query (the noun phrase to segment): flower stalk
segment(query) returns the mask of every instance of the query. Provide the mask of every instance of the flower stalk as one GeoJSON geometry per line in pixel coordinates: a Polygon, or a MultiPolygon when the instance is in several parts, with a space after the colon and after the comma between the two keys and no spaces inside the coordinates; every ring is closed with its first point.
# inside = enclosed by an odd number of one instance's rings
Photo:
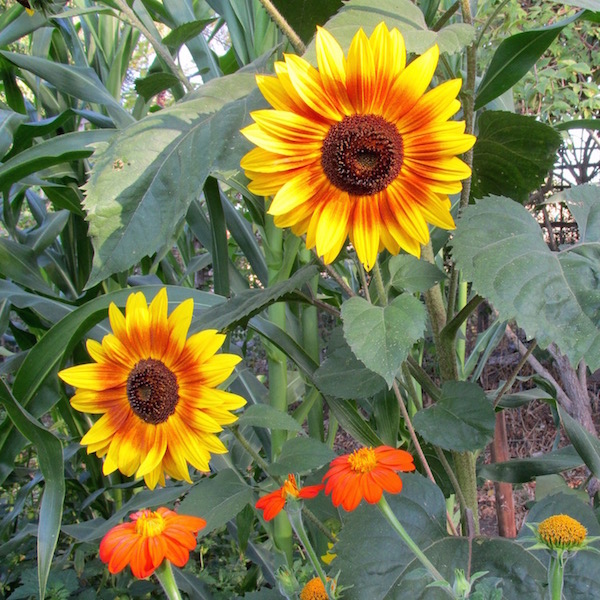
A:
{"type": "Polygon", "coordinates": [[[174,575],[170,561],[164,560],[160,566],[156,569],[155,574],[163,589],[168,600],[183,600],[175,580],[174,575]]]}
{"type": "Polygon", "coordinates": [[[413,553],[415,556],[427,570],[433,579],[443,585],[439,586],[446,591],[450,597],[454,597],[451,586],[421,550],[408,533],[396,517],[383,494],[377,505],[379,509],[390,524],[413,553]]]}
{"type": "Polygon", "coordinates": [[[551,554],[548,570],[548,576],[549,596],[550,600],[562,600],[563,596],[562,594],[564,582],[564,556],[565,550],[557,550],[551,554]]]}

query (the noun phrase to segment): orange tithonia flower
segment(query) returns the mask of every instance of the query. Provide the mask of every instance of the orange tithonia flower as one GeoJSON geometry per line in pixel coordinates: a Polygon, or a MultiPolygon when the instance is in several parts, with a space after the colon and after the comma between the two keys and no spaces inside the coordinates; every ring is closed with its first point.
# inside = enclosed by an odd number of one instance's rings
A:
{"type": "Polygon", "coordinates": [[[354,36],[346,59],[339,44],[326,30],[319,28],[316,36],[317,70],[305,60],[294,55],[285,55],[285,60],[275,63],[276,77],[257,75],[257,85],[273,109],[251,112],[254,123],[241,131],[256,147],[242,158],[241,165],[251,182],[249,188],[254,194],[275,196],[268,210],[278,227],[290,227],[296,235],[306,234],[306,244],[329,264],[336,258],[349,236],[359,258],[367,269],[373,268],[378,252],[385,248],[394,255],[402,249],[418,257],[421,245],[429,241],[428,223],[446,229],[454,228],[448,195],[461,192],[463,179],[470,177],[471,169],[456,156],[473,147],[475,137],[464,133],[466,123],[448,120],[461,108],[457,98],[461,85],[461,79],[450,80],[427,92],[438,62],[439,52],[437,44],[406,66],[405,42],[399,31],[380,23],[368,38],[362,29],[354,36]]]}
{"type": "Polygon", "coordinates": [[[575,548],[581,547],[587,535],[587,529],[577,520],[565,514],[559,514],[550,517],[541,522],[538,526],[538,538],[550,548],[555,549],[569,550],[575,548]]]}
{"type": "Polygon", "coordinates": [[[329,469],[323,478],[325,485],[325,494],[331,494],[332,501],[335,507],[341,505],[347,512],[355,509],[363,498],[371,504],[376,503],[380,500],[383,491],[390,493],[399,493],[402,488],[402,482],[396,471],[402,471],[406,472],[415,470],[413,458],[408,452],[387,446],[380,446],[376,448],[361,448],[348,455],[339,456],[331,462],[329,469]]]}
{"type": "Polygon", "coordinates": [[[217,436],[223,425],[234,422],[237,418],[231,411],[246,404],[242,397],[215,388],[229,377],[240,358],[232,354],[216,353],[226,338],[215,330],[204,330],[185,339],[191,323],[194,304],[191,298],[180,304],[167,317],[168,305],[167,293],[164,287],[148,306],[142,292],[132,293],[127,299],[125,317],[112,302],[109,308],[109,318],[113,333],[105,336],[101,344],[93,340],[87,340],[87,349],[95,363],[76,366],[61,371],[59,375],[65,382],[77,388],[70,404],[78,411],[103,414],[81,441],[89,452],[105,458],[103,470],[106,475],[117,470],[128,476],[144,477],[146,483],[152,490],[158,483],[165,484],[165,473],[173,478],[191,482],[187,463],[201,471],[209,471],[210,453],[226,453],[227,449],[217,436]]]}
{"type": "Polygon", "coordinates": [[[256,503],[256,508],[263,510],[264,519],[268,521],[272,519],[283,509],[288,498],[303,499],[307,499],[314,498],[324,488],[323,484],[308,486],[299,489],[296,483],[295,475],[289,474],[282,487],[260,498],[256,503]]]}
{"type": "Polygon", "coordinates": [[[183,567],[189,559],[189,552],[195,548],[197,543],[196,536],[199,530],[206,526],[206,521],[198,517],[181,515],[161,506],[155,512],[147,509],[130,514],[131,522],[121,524],[113,528],[105,535],[100,544],[99,554],[102,561],[108,564],[109,571],[114,574],[124,569],[129,563],[133,575],[138,578],[147,578],[166,559],[178,567],[183,567]]]}
{"type": "MultiPolygon", "coordinates": [[[[325,587],[322,581],[319,577],[314,577],[313,579],[309,580],[303,588],[300,593],[300,600],[329,600],[325,587]]],[[[331,581],[329,577],[327,581],[331,581]]],[[[335,588],[335,584],[333,587],[335,588]]]]}

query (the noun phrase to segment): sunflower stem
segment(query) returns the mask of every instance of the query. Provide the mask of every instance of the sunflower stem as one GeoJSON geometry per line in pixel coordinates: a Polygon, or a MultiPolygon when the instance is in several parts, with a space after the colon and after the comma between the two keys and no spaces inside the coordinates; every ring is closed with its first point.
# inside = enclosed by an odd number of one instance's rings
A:
{"type": "Polygon", "coordinates": [[[387,296],[378,260],[376,260],[373,266],[372,271],[376,289],[377,293],[377,299],[380,306],[387,306],[387,296]]]}
{"type": "Polygon", "coordinates": [[[307,554],[318,576],[321,580],[327,591],[327,579],[321,565],[318,557],[310,541],[302,520],[300,504],[297,500],[289,499],[286,506],[286,510],[290,523],[307,554]]]}
{"type": "Polygon", "coordinates": [[[281,14],[270,0],[259,0],[271,18],[286,37],[287,37],[295,51],[300,55],[304,54],[306,47],[298,35],[281,14]]]}
{"type": "Polygon", "coordinates": [[[183,600],[175,580],[171,564],[169,560],[165,559],[157,569],[156,568],[155,574],[165,592],[166,596],[169,600],[183,600]]]}
{"type": "Polygon", "coordinates": [[[435,581],[441,582],[446,585],[440,587],[445,590],[449,596],[454,597],[451,586],[421,550],[417,544],[412,539],[406,530],[399,521],[386,500],[383,494],[377,505],[379,509],[407,546],[408,546],[415,556],[427,570],[435,581]]]}
{"type": "Polygon", "coordinates": [[[564,580],[564,550],[558,550],[552,552],[548,569],[548,576],[549,596],[550,600],[562,600],[563,594],[562,595],[564,580]]]}
{"type": "MultiPolygon", "coordinates": [[[[318,312],[316,306],[306,305],[301,307],[302,338],[304,351],[318,364],[320,361],[319,334],[318,312]]],[[[321,441],[325,439],[324,428],[323,397],[318,393],[308,414],[308,426],[310,436],[321,441]]],[[[304,248],[299,251],[299,257],[302,264],[308,264],[312,262],[312,254],[309,249],[304,248]]],[[[308,282],[313,296],[317,294],[319,276],[317,275],[308,282]]],[[[305,397],[313,390],[315,390],[314,386],[307,380],[306,385],[306,393],[305,397]]]]}

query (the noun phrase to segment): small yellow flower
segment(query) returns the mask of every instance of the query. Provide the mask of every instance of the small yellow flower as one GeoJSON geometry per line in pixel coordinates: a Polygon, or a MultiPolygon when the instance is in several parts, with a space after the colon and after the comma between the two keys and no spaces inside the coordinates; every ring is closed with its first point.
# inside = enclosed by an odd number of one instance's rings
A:
{"type": "Polygon", "coordinates": [[[328,596],[323,583],[319,577],[315,577],[308,582],[303,588],[300,594],[300,600],[328,600],[328,596]]]}
{"type": "Polygon", "coordinates": [[[586,538],[587,530],[581,523],[569,516],[564,514],[560,514],[551,516],[540,523],[538,527],[538,538],[551,549],[556,549],[569,550],[581,547],[586,538]]]}

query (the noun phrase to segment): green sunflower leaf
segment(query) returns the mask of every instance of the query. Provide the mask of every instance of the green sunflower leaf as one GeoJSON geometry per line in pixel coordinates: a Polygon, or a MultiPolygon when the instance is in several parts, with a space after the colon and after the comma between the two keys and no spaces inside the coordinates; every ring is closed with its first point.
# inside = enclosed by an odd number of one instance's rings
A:
{"type": "Polygon", "coordinates": [[[324,24],[328,18],[335,14],[343,5],[342,0],[296,0],[292,3],[287,0],[274,0],[274,4],[279,11],[288,23],[306,44],[312,39],[316,32],[316,26],[324,24]]]}
{"type": "Polygon", "coordinates": [[[485,111],[480,117],[478,123],[479,129],[478,138],[473,151],[472,197],[477,198],[493,194],[504,195],[520,202],[527,201],[529,193],[540,186],[555,163],[557,151],[562,141],[560,134],[552,128],[535,120],[535,118],[503,111],[485,111]]]}
{"type": "Polygon", "coordinates": [[[178,513],[201,517],[206,520],[206,526],[200,531],[201,535],[205,535],[222,526],[235,517],[248,503],[252,503],[254,499],[252,488],[245,483],[232,469],[226,469],[219,472],[213,477],[200,480],[192,489],[181,503],[178,513]]]}
{"type": "Polygon", "coordinates": [[[119,132],[108,145],[95,153],[93,169],[88,183],[85,203],[95,255],[93,269],[88,286],[92,286],[114,273],[126,270],[145,256],[149,256],[170,244],[193,199],[198,197],[208,176],[218,171],[220,177],[239,173],[239,159],[251,147],[239,133],[239,129],[248,122],[248,112],[265,104],[258,93],[246,95],[255,88],[254,74],[237,73],[230,76],[212,80],[177,104],[145,118],[119,132]]]}
{"type": "MultiPolygon", "coordinates": [[[[348,0],[343,6],[326,24],[326,28],[336,39],[344,50],[348,50],[352,38],[361,26],[368,36],[380,22],[384,21],[389,29],[396,28],[401,32],[405,40],[407,52],[421,54],[437,43],[441,52],[456,53],[473,41],[476,32],[472,26],[462,23],[448,25],[438,32],[429,30],[422,11],[411,0],[348,0]]],[[[312,62],[316,56],[313,41],[304,57],[312,62]]]]}
{"type": "Polygon", "coordinates": [[[425,326],[425,311],[421,301],[408,294],[404,294],[397,297],[386,307],[373,306],[363,298],[354,297],[344,302],[341,313],[345,338],[356,357],[370,370],[384,378],[390,388],[397,372],[412,346],[422,336],[425,326]]]}
{"type": "Polygon", "coordinates": [[[269,470],[273,475],[286,476],[290,473],[302,473],[311,471],[319,468],[334,459],[336,455],[330,447],[317,439],[308,437],[296,437],[286,441],[283,445],[281,453],[276,461],[270,465],[269,470]]]}
{"type": "Polygon", "coordinates": [[[446,279],[447,275],[435,265],[407,254],[400,254],[391,258],[388,263],[388,267],[391,278],[391,285],[396,289],[400,291],[413,292],[425,292],[442,280],[446,279]]]}
{"type": "Polygon", "coordinates": [[[416,413],[413,419],[414,426],[418,433],[427,441],[446,450],[462,451],[474,451],[485,447],[493,438],[495,427],[495,413],[492,405],[479,385],[472,382],[447,382],[443,385],[441,398],[433,405],[416,413]]]}
{"type": "Polygon", "coordinates": [[[256,404],[246,407],[235,424],[241,426],[250,426],[292,431],[302,431],[302,427],[292,416],[266,404],[256,404]]]}
{"type": "MultiPolygon", "coordinates": [[[[457,265],[478,294],[488,299],[498,311],[500,320],[515,319],[528,336],[536,338],[541,347],[546,347],[554,341],[574,365],[584,358],[592,371],[600,367],[600,244],[594,240],[596,233],[584,231],[587,237],[575,246],[554,253],[548,248],[538,223],[528,211],[517,203],[501,197],[489,197],[465,209],[454,234],[453,255],[457,265]]],[[[587,197],[590,207],[600,194],[600,188],[594,186],[578,199],[583,203],[587,197]]]]}

